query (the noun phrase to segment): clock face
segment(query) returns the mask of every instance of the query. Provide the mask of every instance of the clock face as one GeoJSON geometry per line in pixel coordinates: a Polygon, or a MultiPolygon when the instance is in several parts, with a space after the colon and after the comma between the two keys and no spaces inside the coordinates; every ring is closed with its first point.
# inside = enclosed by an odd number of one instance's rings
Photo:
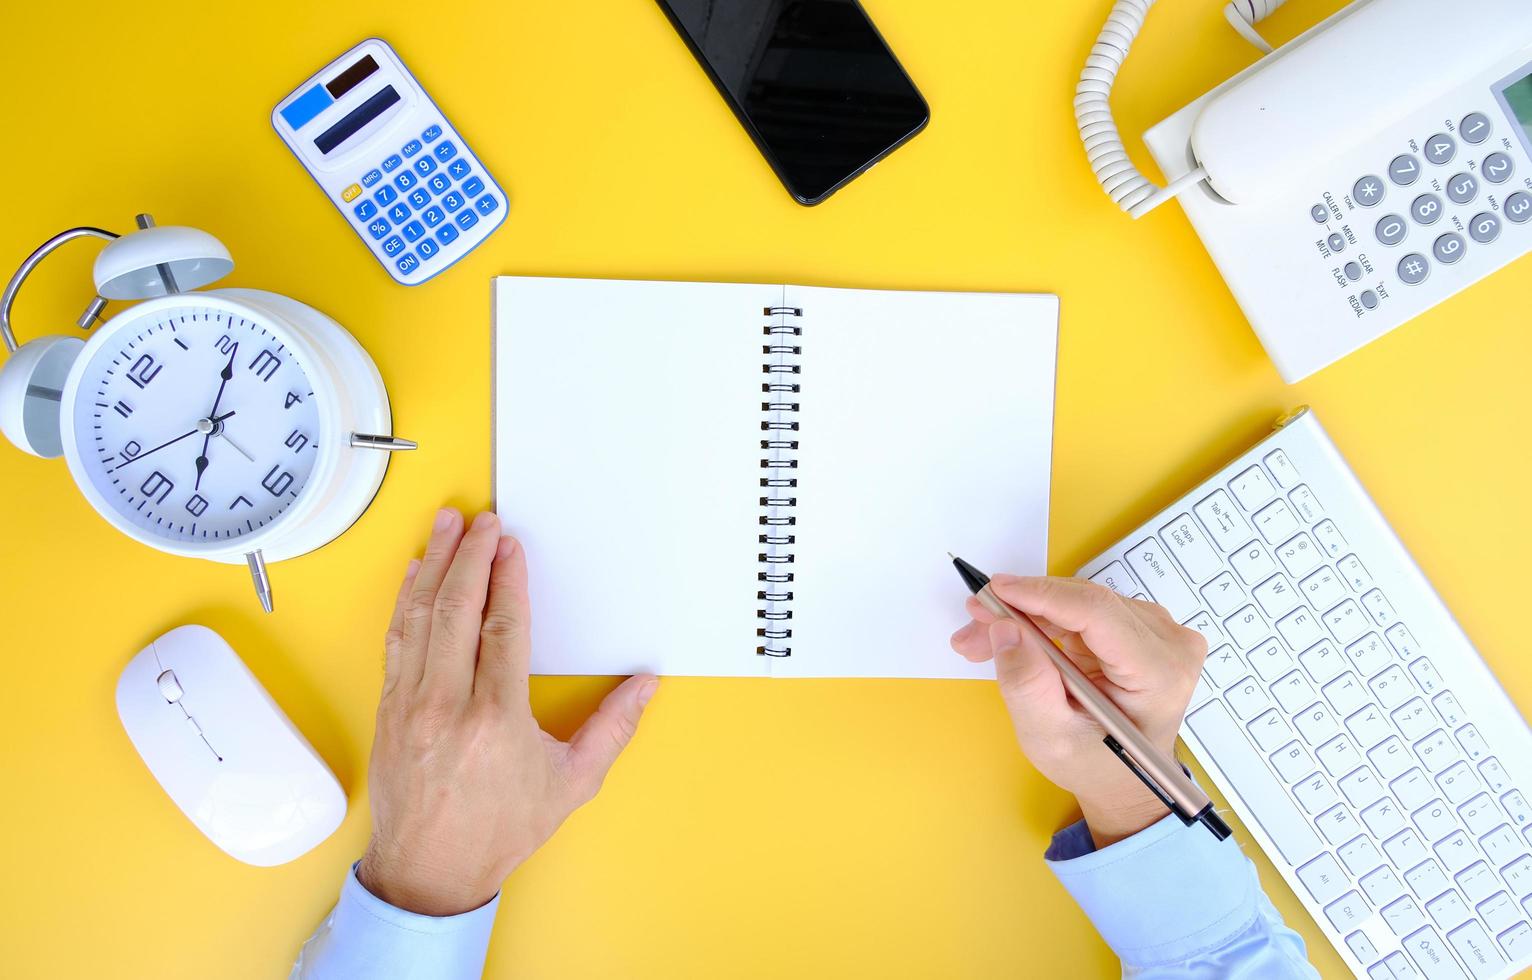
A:
{"type": "Polygon", "coordinates": [[[257,318],[220,308],[191,305],[157,310],[114,329],[82,369],[75,398],[75,434],[80,463],[99,496],[130,524],[149,535],[181,544],[214,546],[254,534],[274,522],[299,499],[314,468],[321,433],[314,390],[296,353],[257,318]]]}

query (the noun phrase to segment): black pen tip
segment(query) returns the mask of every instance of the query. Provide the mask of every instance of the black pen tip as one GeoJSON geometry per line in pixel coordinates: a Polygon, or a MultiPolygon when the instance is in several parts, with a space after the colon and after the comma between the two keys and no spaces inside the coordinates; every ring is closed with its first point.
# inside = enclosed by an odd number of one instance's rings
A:
{"type": "Polygon", "coordinates": [[[957,557],[948,552],[957,571],[964,583],[972,593],[977,593],[989,583],[989,577],[964,559],[957,557]]]}

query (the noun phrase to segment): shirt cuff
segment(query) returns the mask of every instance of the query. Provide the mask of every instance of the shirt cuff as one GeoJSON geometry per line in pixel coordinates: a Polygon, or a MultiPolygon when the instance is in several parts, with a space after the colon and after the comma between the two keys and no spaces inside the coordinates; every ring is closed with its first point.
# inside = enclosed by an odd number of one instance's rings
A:
{"type": "Polygon", "coordinates": [[[1259,894],[1245,857],[1232,837],[1220,842],[1200,824],[1185,826],[1175,815],[1168,815],[1142,832],[1097,851],[1083,820],[1057,833],[1045,855],[1048,865],[1090,919],[1098,932],[1126,965],[1145,966],[1184,961],[1224,945],[1249,928],[1259,913],[1259,894]]]}
{"type": "Polygon", "coordinates": [[[346,878],[337,905],[302,950],[294,977],[401,977],[452,980],[481,977],[499,900],[498,894],[482,907],[454,916],[433,917],[402,910],[373,895],[359,881],[354,863],[346,878]]]}

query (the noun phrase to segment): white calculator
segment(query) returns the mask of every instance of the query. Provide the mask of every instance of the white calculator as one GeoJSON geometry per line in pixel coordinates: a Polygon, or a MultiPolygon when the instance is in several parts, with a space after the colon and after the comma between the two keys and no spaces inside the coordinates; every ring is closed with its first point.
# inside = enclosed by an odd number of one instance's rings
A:
{"type": "Polygon", "coordinates": [[[472,250],[506,219],[508,197],[387,43],[372,37],[345,53],[282,100],[272,113],[273,127],[396,281],[415,286],[434,277],[472,250]]]}

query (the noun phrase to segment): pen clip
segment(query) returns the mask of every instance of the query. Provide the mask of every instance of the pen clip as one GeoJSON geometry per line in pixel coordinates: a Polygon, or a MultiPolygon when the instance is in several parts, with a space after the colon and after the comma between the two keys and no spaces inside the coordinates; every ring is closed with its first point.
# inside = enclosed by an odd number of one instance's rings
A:
{"type": "Polygon", "coordinates": [[[1197,816],[1185,814],[1182,810],[1132,757],[1113,736],[1108,735],[1103,738],[1104,743],[1140,780],[1160,801],[1186,825],[1188,826],[1197,821],[1197,816]]]}

